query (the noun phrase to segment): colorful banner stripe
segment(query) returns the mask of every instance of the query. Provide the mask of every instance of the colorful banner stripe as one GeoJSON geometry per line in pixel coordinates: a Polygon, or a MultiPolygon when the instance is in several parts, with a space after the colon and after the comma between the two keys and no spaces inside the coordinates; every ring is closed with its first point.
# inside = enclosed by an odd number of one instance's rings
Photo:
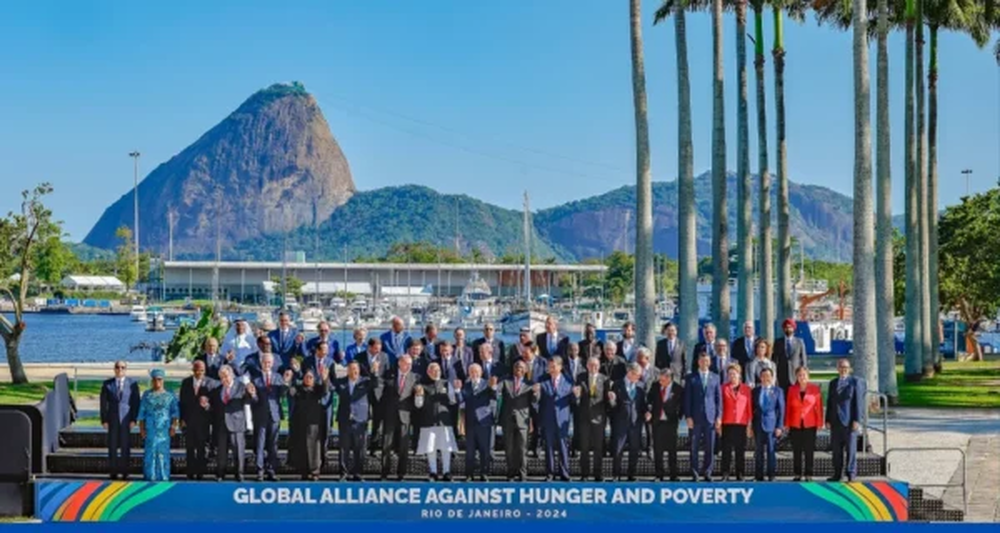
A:
{"type": "Polygon", "coordinates": [[[55,482],[41,484],[38,490],[37,517],[44,521],[63,522],[97,522],[118,521],[132,509],[163,494],[172,488],[176,483],[166,482],[161,483],[116,481],[91,481],[87,482],[55,482]]]}
{"type": "Polygon", "coordinates": [[[901,494],[894,486],[884,482],[852,482],[848,483],[803,483],[803,488],[825,500],[841,508],[857,521],[906,521],[908,517],[908,503],[907,496],[901,494]]]}

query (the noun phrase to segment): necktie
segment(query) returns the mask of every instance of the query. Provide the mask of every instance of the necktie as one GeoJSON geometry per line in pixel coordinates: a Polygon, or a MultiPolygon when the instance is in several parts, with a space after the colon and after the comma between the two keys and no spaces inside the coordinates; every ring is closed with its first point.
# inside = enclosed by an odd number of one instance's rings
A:
{"type": "Polygon", "coordinates": [[[555,353],[556,349],[555,346],[554,337],[555,336],[550,334],[549,336],[549,340],[548,345],[550,355],[551,354],[555,353]]]}
{"type": "Polygon", "coordinates": [[[558,391],[559,379],[557,376],[553,381],[553,390],[554,394],[558,391]]]}
{"type": "Polygon", "coordinates": [[[633,384],[629,384],[628,389],[628,393],[630,400],[634,400],[635,396],[635,385],[633,384]]]}
{"type": "Polygon", "coordinates": [[[590,395],[592,398],[596,397],[596,375],[591,375],[590,380],[590,395]]]}
{"type": "Polygon", "coordinates": [[[271,380],[270,374],[266,374],[265,377],[265,385],[268,390],[270,388],[271,380]]]}
{"type": "Polygon", "coordinates": [[[402,396],[405,382],[406,374],[401,374],[399,380],[399,395],[402,396]]]}
{"type": "Polygon", "coordinates": [[[230,387],[226,387],[223,394],[223,403],[227,405],[230,399],[230,387]]]}
{"type": "Polygon", "coordinates": [[[703,390],[707,390],[708,379],[708,375],[707,373],[703,373],[702,372],[701,377],[703,388],[703,390]]]}
{"type": "Polygon", "coordinates": [[[788,338],[786,338],[786,357],[791,357],[791,340],[788,338]]]}
{"type": "Polygon", "coordinates": [[[760,404],[762,409],[766,409],[767,403],[768,398],[770,393],[770,387],[765,387],[761,395],[761,397],[760,404]]]}
{"type": "Polygon", "coordinates": [[[674,350],[674,345],[675,343],[673,339],[669,339],[668,342],[668,352],[670,352],[672,354],[674,350]]]}
{"type": "Polygon", "coordinates": [[[530,363],[526,366],[528,366],[527,373],[527,377],[529,380],[532,379],[533,371],[533,364],[530,363]]]}
{"type": "Polygon", "coordinates": [[[475,380],[473,383],[473,391],[475,391],[479,390],[479,380],[475,380]]]}
{"type": "Polygon", "coordinates": [[[196,380],[194,383],[194,392],[197,397],[200,387],[200,380],[196,380]]]}
{"type": "Polygon", "coordinates": [[[514,390],[515,394],[519,393],[520,389],[520,379],[516,378],[515,377],[514,386],[514,390]]]}
{"type": "Polygon", "coordinates": [[[748,356],[752,354],[752,338],[748,337],[747,336],[745,343],[745,349],[748,356]]]}
{"type": "Polygon", "coordinates": [[[124,380],[119,379],[121,380],[118,380],[118,399],[121,400],[123,396],[124,384],[124,380]]]}

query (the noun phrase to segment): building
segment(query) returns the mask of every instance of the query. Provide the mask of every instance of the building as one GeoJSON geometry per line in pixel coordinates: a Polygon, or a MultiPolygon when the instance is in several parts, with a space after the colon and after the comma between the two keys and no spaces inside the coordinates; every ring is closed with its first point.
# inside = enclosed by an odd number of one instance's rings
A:
{"type": "Polygon", "coordinates": [[[125,284],[115,277],[107,276],[99,276],[67,275],[60,283],[62,287],[69,291],[92,292],[107,292],[122,293],[126,291],[125,284]]]}

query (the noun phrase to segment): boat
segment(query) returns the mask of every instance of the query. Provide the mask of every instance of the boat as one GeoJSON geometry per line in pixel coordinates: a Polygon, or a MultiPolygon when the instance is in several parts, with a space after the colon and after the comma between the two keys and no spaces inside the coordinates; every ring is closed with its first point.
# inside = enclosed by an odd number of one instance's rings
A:
{"type": "Polygon", "coordinates": [[[523,233],[524,259],[525,257],[523,279],[524,287],[523,302],[500,319],[499,325],[503,334],[518,334],[522,328],[528,328],[532,333],[543,332],[548,314],[534,307],[531,295],[531,249],[530,245],[531,233],[529,196],[525,190],[524,197],[523,233]]]}
{"type": "Polygon", "coordinates": [[[522,328],[528,328],[533,334],[538,333],[544,330],[546,320],[549,316],[542,312],[534,310],[517,310],[509,313],[500,319],[499,323],[501,330],[505,334],[518,334],[522,328]]]}
{"type": "Polygon", "coordinates": [[[320,323],[325,319],[325,315],[319,303],[315,302],[311,302],[299,315],[297,322],[298,329],[303,332],[316,332],[320,323]]]}
{"type": "Polygon", "coordinates": [[[150,307],[147,311],[146,331],[153,332],[157,332],[166,331],[166,316],[162,309],[158,307],[150,307]]]}
{"type": "Polygon", "coordinates": [[[136,322],[146,322],[148,317],[147,316],[146,308],[141,305],[136,305],[131,308],[129,316],[131,321],[136,322]]]}

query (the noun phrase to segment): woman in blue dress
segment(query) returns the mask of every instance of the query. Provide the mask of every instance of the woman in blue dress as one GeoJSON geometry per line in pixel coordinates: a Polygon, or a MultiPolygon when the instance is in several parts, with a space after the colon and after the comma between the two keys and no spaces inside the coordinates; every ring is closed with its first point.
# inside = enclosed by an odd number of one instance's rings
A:
{"type": "Polygon", "coordinates": [[[170,477],[170,440],[175,434],[179,416],[179,405],[175,395],[164,388],[164,372],[160,369],[151,370],[151,388],[142,394],[138,417],[141,437],[144,443],[144,478],[149,481],[168,481],[170,477]]]}

